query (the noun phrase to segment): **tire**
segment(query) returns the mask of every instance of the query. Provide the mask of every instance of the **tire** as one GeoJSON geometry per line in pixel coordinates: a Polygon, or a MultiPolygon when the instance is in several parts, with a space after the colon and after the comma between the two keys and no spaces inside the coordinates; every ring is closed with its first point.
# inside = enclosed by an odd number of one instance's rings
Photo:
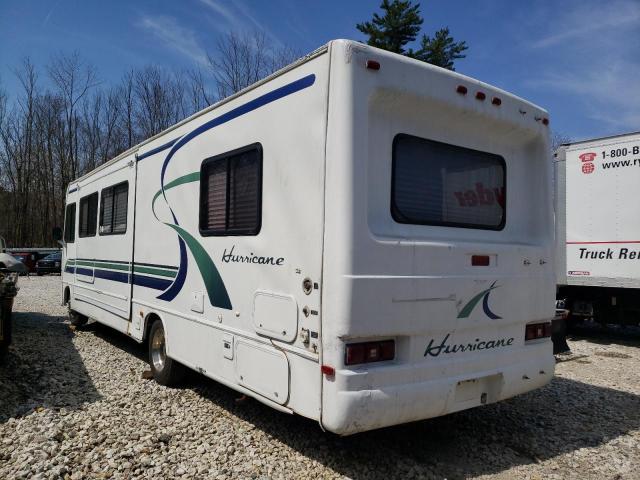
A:
{"type": "Polygon", "coordinates": [[[89,319],[85,316],[75,311],[71,310],[69,310],[69,318],[71,325],[72,325],[76,327],[80,327],[86,324],[88,320],[89,319]]]}
{"type": "Polygon", "coordinates": [[[179,384],[183,378],[185,373],[185,367],[176,361],[166,355],[166,349],[165,332],[161,321],[157,320],[151,326],[148,339],[148,350],[150,367],[155,381],[161,385],[168,386],[173,386],[179,384]]]}

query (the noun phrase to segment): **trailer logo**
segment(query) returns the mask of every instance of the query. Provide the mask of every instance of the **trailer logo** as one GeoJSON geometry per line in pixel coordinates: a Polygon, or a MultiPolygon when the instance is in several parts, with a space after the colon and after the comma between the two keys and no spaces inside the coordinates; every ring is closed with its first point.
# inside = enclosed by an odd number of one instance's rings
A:
{"type": "Polygon", "coordinates": [[[456,344],[449,343],[449,339],[451,334],[447,333],[443,340],[438,343],[433,339],[430,339],[425,351],[424,356],[436,357],[442,354],[461,353],[469,351],[487,350],[512,346],[515,339],[514,337],[504,338],[500,338],[489,340],[482,340],[476,337],[474,341],[468,343],[456,344]]]}
{"type": "Polygon", "coordinates": [[[596,153],[590,152],[579,155],[579,159],[580,159],[582,163],[581,167],[583,174],[592,174],[595,169],[595,165],[593,162],[597,155],[596,153]]]}
{"type": "Polygon", "coordinates": [[[490,287],[482,291],[469,300],[458,314],[457,318],[468,318],[476,306],[482,298],[482,305],[485,315],[491,319],[499,319],[503,318],[494,313],[490,308],[488,302],[491,291],[500,287],[496,285],[497,281],[494,281],[490,287]]]}

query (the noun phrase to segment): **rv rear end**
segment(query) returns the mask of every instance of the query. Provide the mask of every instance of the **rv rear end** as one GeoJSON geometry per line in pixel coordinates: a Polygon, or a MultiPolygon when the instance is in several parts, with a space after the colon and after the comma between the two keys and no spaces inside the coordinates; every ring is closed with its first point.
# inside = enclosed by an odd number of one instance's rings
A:
{"type": "Polygon", "coordinates": [[[549,326],[554,314],[553,228],[551,182],[547,113],[534,105],[476,80],[423,63],[351,42],[332,42],[326,159],[325,223],[322,292],[322,425],[333,432],[345,434],[433,417],[501,400],[541,387],[551,380],[555,368],[549,326]]]}

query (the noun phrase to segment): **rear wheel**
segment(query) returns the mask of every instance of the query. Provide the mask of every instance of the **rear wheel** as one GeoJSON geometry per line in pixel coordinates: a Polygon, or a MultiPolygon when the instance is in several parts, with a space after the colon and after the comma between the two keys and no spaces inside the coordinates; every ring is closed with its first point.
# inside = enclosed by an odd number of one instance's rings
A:
{"type": "Polygon", "coordinates": [[[166,338],[164,329],[161,321],[157,320],[152,325],[149,334],[148,344],[149,356],[149,362],[153,376],[156,382],[162,385],[169,386],[178,384],[183,378],[185,371],[185,367],[166,355],[166,338]]]}
{"type": "Polygon", "coordinates": [[[75,311],[71,310],[69,310],[69,318],[70,322],[73,326],[78,327],[85,325],[87,323],[88,319],[87,317],[75,311]]]}

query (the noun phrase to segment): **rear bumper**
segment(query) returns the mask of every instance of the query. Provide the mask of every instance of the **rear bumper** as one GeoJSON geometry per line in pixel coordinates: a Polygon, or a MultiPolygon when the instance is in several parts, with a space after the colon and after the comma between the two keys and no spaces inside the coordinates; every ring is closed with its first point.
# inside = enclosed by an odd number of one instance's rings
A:
{"type": "MultiPolygon", "coordinates": [[[[551,342],[546,341],[537,345],[530,345],[507,356],[500,356],[501,367],[494,365],[484,369],[470,368],[468,372],[438,378],[398,383],[392,380],[396,376],[407,379],[407,366],[392,365],[363,372],[338,370],[333,380],[324,379],[322,424],[325,429],[343,435],[440,416],[466,409],[503,400],[544,386],[553,378],[555,364],[551,342]],[[393,370],[397,370],[398,375],[394,375],[393,370]]],[[[460,372],[461,364],[455,365],[442,365],[440,371],[453,367],[460,372]]],[[[420,377],[419,372],[414,368],[415,376],[420,377]]]]}

